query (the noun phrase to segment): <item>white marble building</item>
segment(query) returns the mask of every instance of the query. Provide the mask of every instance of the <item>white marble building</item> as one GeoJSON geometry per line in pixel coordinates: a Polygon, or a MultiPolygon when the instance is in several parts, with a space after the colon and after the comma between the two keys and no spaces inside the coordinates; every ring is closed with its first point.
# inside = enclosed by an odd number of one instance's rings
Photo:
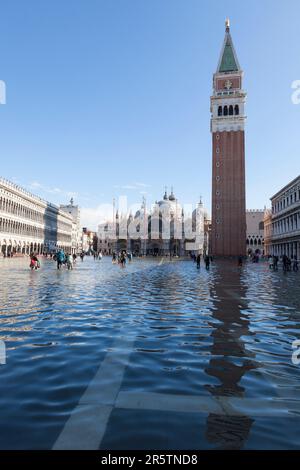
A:
{"type": "Polygon", "coordinates": [[[72,219],[72,237],[71,235],[72,243],[72,253],[80,253],[83,249],[83,234],[82,229],[80,223],[80,209],[78,205],[74,205],[74,201],[71,197],[70,203],[66,205],[60,205],[60,210],[61,210],[71,215],[72,219]]]}
{"type": "Polygon", "coordinates": [[[71,251],[72,247],[72,227],[73,219],[71,215],[63,211],[58,207],[34,195],[15,184],[0,177],[0,256],[9,256],[15,254],[29,254],[34,252],[40,254],[44,252],[55,252],[58,248],[62,248],[66,251],[71,251]]]}
{"type": "Polygon", "coordinates": [[[272,229],[269,228],[269,242],[268,253],[274,255],[281,256],[285,254],[290,257],[297,257],[298,261],[300,258],[300,175],[285,186],[274,195],[271,198],[271,219],[272,229]]]}
{"type": "Polygon", "coordinates": [[[264,220],[265,210],[246,210],[246,237],[247,235],[246,244],[247,254],[256,252],[260,254],[264,254],[264,220]]]}
{"type": "Polygon", "coordinates": [[[117,210],[113,221],[103,223],[98,226],[98,251],[102,251],[103,254],[110,254],[114,251],[126,250],[138,255],[152,255],[156,256],[161,255],[183,256],[192,253],[204,253],[206,249],[204,231],[204,223],[206,215],[202,202],[198,204],[196,209],[189,215],[185,215],[182,207],[172,191],[169,196],[166,191],[161,201],[156,201],[151,210],[147,209],[144,202],[139,210],[134,214],[120,214],[117,210]]]}

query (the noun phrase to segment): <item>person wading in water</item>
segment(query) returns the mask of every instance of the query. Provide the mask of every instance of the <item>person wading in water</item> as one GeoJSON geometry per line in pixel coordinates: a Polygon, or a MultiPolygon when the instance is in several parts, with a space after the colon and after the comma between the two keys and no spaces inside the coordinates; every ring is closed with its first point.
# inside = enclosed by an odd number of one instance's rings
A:
{"type": "Polygon", "coordinates": [[[65,255],[63,250],[59,250],[56,256],[57,264],[57,269],[59,270],[64,262],[65,260],[65,255]]]}
{"type": "Polygon", "coordinates": [[[210,258],[207,254],[205,257],[205,265],[207,270],[209,270],[210,266],[210,258]]]}

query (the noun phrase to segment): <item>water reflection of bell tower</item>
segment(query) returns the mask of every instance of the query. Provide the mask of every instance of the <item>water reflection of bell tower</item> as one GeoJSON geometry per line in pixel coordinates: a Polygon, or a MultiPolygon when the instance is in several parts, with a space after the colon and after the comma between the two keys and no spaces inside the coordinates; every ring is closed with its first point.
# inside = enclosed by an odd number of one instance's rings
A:
{"type": "Polygon", "coordinates": [[[229,20],[227,20],[224,42],[217,70],[213,78],[213,94],[211,98],[211,124],[213,157],[212,158],[212,227],[211,250],[212,254],[221,256],[244,255],[246,238],[245,189],[245,167],[244,126],[245,122],[244,107],[246,94],[242,89],[242,83],[243,73],[239,64],[230,33],[229,20]]]}
{"type": "Polygon", "coordinates": [[[249,438],[254,419],[247,412],[247,407],[243,408],[243,399],[246,395],[246,390],[243,384],[243,378],[257,367],[255,355],[248,346],[250,336],[254,335],[250,329],[250,321],[247,314],[248,304],[246,300],[246,288],[243,283],[242,274],[236,269],[236,265],[225,263],[219,264],[216,278],[211,291],[212,298],[216,299],[212,314],[214,329],[211,334],[212,342],[210,353],[211,357],[205,371],[210,381],[205,387],[218,403],[220,407],[220,412],[214,411],[209,413],[206,424],[206,439],[218,449],[236,450],[243,448],[249,438]],[[234,398],[240,399],[240,407],[234,406],[234,398]]]}

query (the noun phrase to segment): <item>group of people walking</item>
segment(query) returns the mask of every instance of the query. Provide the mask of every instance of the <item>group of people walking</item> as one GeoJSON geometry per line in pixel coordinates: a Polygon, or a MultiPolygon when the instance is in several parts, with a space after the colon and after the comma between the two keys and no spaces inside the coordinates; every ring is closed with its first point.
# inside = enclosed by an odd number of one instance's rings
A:
{"type": "Polygon", "coordinates": [[[125,250],[121,250],[118,254],[114,251],[112,255],[112,263],[114,264],[118,264],[122,267],[125,267],[127,261],[131,262],[133,257],[132,253],[128,252],[125,250]]]}
{"type": "MultiPolygon", "coordinates": [[[[268,260],[270,270],[278,271],[279,262],[281,261],[284,272],[292,271],[294,272],[298,272],[299,268],[297,257],[296,255],[289,257],[285,254],[280,258],[275,255],[269,255],[268,260]]],[[[65,267],[69,270],[72,270],[77,260],[77,255],[75,254],[66,253],[61,248],[58,252],[51,256],[52,259],[57,262],[57,269],[59,270],[65,267]]],[[[133,255],[125,250],[121,250],[118,254],[115,250],[112,254],[112,263],[120,265],[121,267],[125,267],[127,261],[132,261],[133,255]]],[[[41,266],[41,264],[37,254],[33,253],[30,256],[30,264],[29,266],[31,270],[38,270],[41,266]]],[[[197,269],[200,269],[202,256],[199,252],[198,254],[191,254],[192,260],[196,263],[197,269]]],[[[213,260],[212,256],[205,254],[203,259],[206,270],[210,270],[210,265],[213,260]]],[[[101,260],[103,256],[101,252],[93,254],[95,260],[101,260]]],[[[243,256],[238,256],[238,266],[243,266],[243,256]]],[[[85,254],[83,252],[78,255],[83,262],[85,254]]]]}
{"type": "MultiPolygon", "coordinates": [[[[191,257],[193,260],[195,264],[196,262],[197,269],[200,269],[201,263],[201,255],[199,252],[196,256],[196,254],[192,254],[191,257]]],[[[212,256],[206,255],[205,255],[203,259],[204,261],[205,267],[208,271],[210,269],[210,265],[213,260],[212,256]]]]}
{"type": "MultiPolygon", "coordinates": [[[[72,270],[75,263],[76,263],[77,259],[77,254],[75,254],[65,253],[64,250],[60,249],[55,254],[51,255],[50,256],[51,259],[57,263],[57,269],[59,270],[65,267],[69,270],[72,270]]],[[[30,264],[29,266],[31,270],[35,270],[40,269],[41,265],[40,261],[35,253],[30,254],[30,264]]],[[[79,256],[81,260],[82,262],[85,256],[85,255],[82,251],[79,256]]],[[[47,254],[46,257],[47,259],[47,254]]]]}
{"type": "MultiPolygon", "coordinates": [[[[59,271],[62,267],[66,266],[68,270],[72,270],[73,269],[73,265],[75,264],[77,259],[77,255],[73,253],[73,255],[69,253],[65,254],[63,250],[59,250],[54,256],[53,258],[57,263],[57,268],[59,271]]],[[[83,260],[83,256],[81,259],[83,260]]]]}
{"type": "MultiPolygon", "coordinates": [[[[297,257],[296,255],[292,256],[291,258],[284,254],[281,258],[283,270],[285,272],[289,271],[298,272],[299,269],[297,257]]],[[[269,263],[269,268],[272,270],[277,271],[278,269],[279,257],[275,255],[271,256],[270,255],[268,259],[269,263]]]]}

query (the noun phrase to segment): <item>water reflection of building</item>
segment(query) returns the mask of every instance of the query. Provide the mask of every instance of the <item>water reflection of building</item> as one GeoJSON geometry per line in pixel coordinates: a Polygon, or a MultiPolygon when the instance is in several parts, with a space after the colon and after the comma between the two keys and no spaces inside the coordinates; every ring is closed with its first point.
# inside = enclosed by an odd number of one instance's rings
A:
{"type": "Polygon", "coordinates": [[[245,390],[240,383],[245,374],[256,367],[252,353],[248,351],[243,338],[250,335],[248,317],[240,311],[246,307],[242,305],[246,293],[241,281],[241,273],[237,270],[235,265],[221,265],[217,266],[218,271],[213,289],[212,296],[215,300],[215,304],[212,310],[215,330],[214,328],[212,335],[213,342],[211,352],[212,357],[206,370],[207,375],[214,378],[219,382],[214,385],[210,384],[205,387],[213,396],[224,410],[223,414],[210,413],[207,419],[207,425],[206,436],[208,441],[223,449],[241,449],[248,438],[251,427],[254,421],[245,413],[230,413],[230,407],[226,403],[226,399],[232,397],[244,398],[245,390]]]}
{"type": "Polygon", "coordinates": [[[138,255],[173,255],[181,256],[186,255],[192,252],[204,254],[208,249],[208,231],[210,227],[207,215],[201,200],[197,205],[196,209],[193,210],[190,216],[185,215],[182,207],[172,190],[169,196],[166,191],[161,200],[156,201],[151,211],[148,211],[144,200],[139,210],[134,214],[124,215],[116,212],[112,223],[106,222],[98,226],[98,250],[106,254],[110,254],[114,251],[126,250],[138,255]]]}
{"type": "Polygon", "coordinates": [[[50,252],[53,252],[60,248],[70,251],[72,244],[72,219],[71,215],[63,211],[55,205],[47,202],[37,196],[33,195],[24,189],[15,184],[4,179],[0,178],[0,255],[5,256],[18,253],[22,254],[50,252]]]}

